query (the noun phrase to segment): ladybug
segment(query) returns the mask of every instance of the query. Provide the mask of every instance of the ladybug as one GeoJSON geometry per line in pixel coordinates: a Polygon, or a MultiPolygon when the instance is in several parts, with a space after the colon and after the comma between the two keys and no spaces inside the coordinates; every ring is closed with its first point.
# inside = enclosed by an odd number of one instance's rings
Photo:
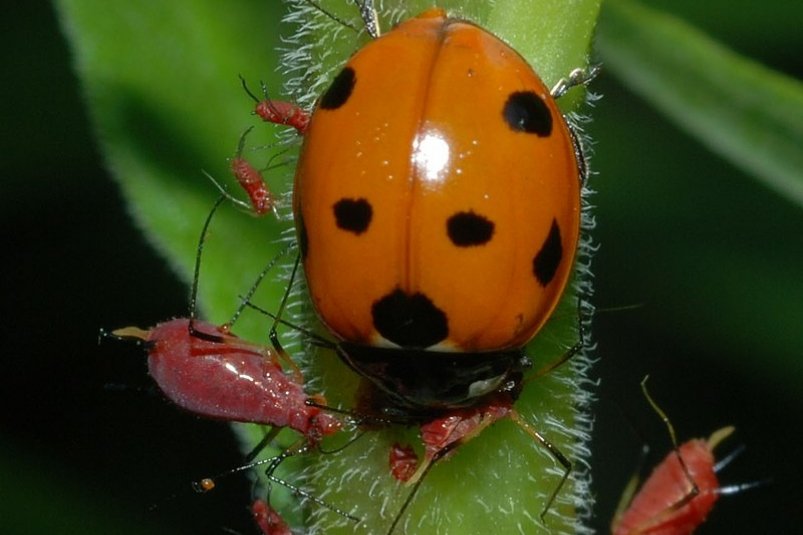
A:
{"type": "Polygon", "coordinates": [[[498,391],[516,391],[530,362],[522,349],[550,317],[570,279],[579,239],[584,168],[578,141],[545,84],[517,52],[489,32],[469,22],[448,17],[443,9],[431,8],[365,45],[348,60],[319,100],[303,130],[303,143],[294,182],[294,209],[299,245],[310,298],[321,320],[338,340],[338,355],[394,407],[411,414],[430,414],[453,408],[472,406],[498,391]]]}

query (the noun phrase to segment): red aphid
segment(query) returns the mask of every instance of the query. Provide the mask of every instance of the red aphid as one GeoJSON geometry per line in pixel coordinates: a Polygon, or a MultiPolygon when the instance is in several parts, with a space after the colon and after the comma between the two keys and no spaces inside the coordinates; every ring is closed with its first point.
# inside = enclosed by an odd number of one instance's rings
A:
{"type": "Polygon", "coordinates": [[[166,396],[177,405],[199,415],[211,418],[291,428],[305,436],[311,443],[317,443],[322,437],[333,434],[340,429],[340,423],[332,416],[306,403],[309,398],[298,379],[285,373],[277,362],[275,355],[268,347],[247,342],[231,334],[224,328],[196,320],[193,327],[202,334],[191,333],[189,319],[181,318],[162,323],[147,331],[134,327],[119,329],[111,333],[118,337],[142,339],[147,343],[149,372],[166,396]]]}
{"type": "Polygon", "coordinates": [[[290,102],[274,100],[267,98],[257,102],[255,113],[266,122],[289,126],[295,129],[299,135],[303,135],[306,131],[310,120],[310,114],[299,106],[290,102]]]}
{"type": "Polygon", "coordinates": [[[394,443],[391,447],[389,455],[389,462],[391,473],[396,480],[403,482],[407,482],[414,475],[419,459],[412,447],[394,443]]]}
{"type": "Polygon", "coordinates": [[[443,416],[421,425],[420,429],[421,439],[424,446],[424,454],[422,462],[416,467],[414,465],[418,460],[412,448],[394,444],[390,453],[390,465],[392,474],[397,480],[408,483],[416,483],[435,461],[439,460],[458,446],[472,439],[493,423],[512,414],[513,399],[508,394],[498,394],[485,403],[473,407],[451,410],[443,416]]]}
{"type": "Polygon", "coordinates": [[[280,515],[264,500],[258,499],[253,502],[251,508],[252,516],[264,535],[293,535],[288,525],[280,515]]]}
{"type": "Polygon", "coordinates": [[[689,535],[704,522],[719,497],[720,486],[715,470],[714,448],[733,432],[733,427],[726,427],[713,433],[709,439],[693,439],[679,446],[678,450],[670,452],[652,473],[629,503],[624,511],[616,515],[611,527],[612,535],[689,535]],[[688,472],[684,469],[678,456],[682,457],[688,472]],[[695,494],[694,484],[698,490],[695,494]]]}
{"type": "Polygon", "coordinates": [[[254,167],[238,153],[238,155],[231,159],[230,169],[232,173],[248,196],[254,213],[260,217],[273,210],[275,203],[275,199],[265,181],[260,171],[254,167]]]}

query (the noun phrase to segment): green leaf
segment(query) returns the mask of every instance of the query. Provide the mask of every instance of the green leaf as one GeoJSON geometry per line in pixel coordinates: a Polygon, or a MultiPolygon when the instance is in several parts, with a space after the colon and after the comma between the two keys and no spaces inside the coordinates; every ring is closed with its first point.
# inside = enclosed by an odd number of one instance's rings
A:
{"type": "MultiPolygon", "coordinates": [[[[223,183],[233,184],[225,168],[243,131],[257,121],[248,116],[253,104],[239,86],[238,73],[254,85],[265,79],[273,95],[281,94],[275,51],[281,34],[298,41],[283,47],[303,46],[302,39],[311,39],[310,66],[283,65],[283,69],[300,68],[301,80],[287,92],[308,105],[337,66],[365,40],[299,1],[289,9],[307,8],[322,26],[307,35],[278,25],[283,14],[277,3],[240,0],[235,2],[196,1],[188,4],[83,0],[59,0],[58,6],[71,41],[93,119],[107,161],[129,202],[131,213],[148,237],[185,279],[190,280],[198,233],[218,191],[200,171],[204,169],[223,183]]],[[[551,456],[511,422],[499,423],[434,467],[403,520],[425,531],[447,530],[451,534],[488,532],[509,533],[535,529],[547,497],[556,487],[560,472],[551,456]]],[[[387,462],[389,444],[402,440],[419,444],[415,429],[393,428],[367,434],[338,453],[306,455],[282,464],[283,474],[290,479],[303,468],[314,495],[363,519],[356,531],[384,533],[410,490],[390,477],[387,462]]],[[[489,28],[516,46],[550,84],[584,64],[600,0],[574,2],[518,0],[507,2],[442,2],[443,7],[489,28]]],[[[579,357],[560,369],[527,385],[516,409],[575,463],[575,472],[548,515],[548,526],[554,534],[580,531],[578,515],[590,507],[584,458],[588,436],[586,361],[579,357]]],[[[204,250],[199,296],[207,319],[225,322],[262,267],[279,249],[278,238],[290,223],[259,220],[224,207],[217,215],[204,250]]],[[[353,408],[357,378],[332,353],[303,358],[300,349],[293,355],[309,363],[309,391],[323,390],[332,404],[353,408]]],[[[574,341],[577,318],[574,295],[570,291],[551,321],[527,351],[535,357],[537,369],[558,358],[574,341]]],[[[305,519],[286,497],[273,495],[274,503],[292,522],[324,525],[326,533],[354,533],[353,523],[319,507],[308,508],[305,519]]],[[[249,339],[267,342],[268,319],[254,312],[237,324],[235,332],[249,339]]],[[[287,279],[280,276],[262,285],[254,301],[274,311],[287,279]]],[[[261,124],[247,139],[249,148],[274,143],[281,129],[261,124]]],[[[268,175],[274,191],[289,191],[293,169],[289,166],[268,175]]],[[[353,5],[337,1],[325,3],[338,16],[360,24],[353,5]]],[[[428,7],[423,1],[382,17],[382,26],[428,7]]],[[[240,426],[245,442],[251,442],[263,432],[255,426],[240,426]]],[[[255,160],[267,161],[278,149],[252,153],[255,160]]],[[[580,94],[567,98],[578,103],[580,94]]]]}
{"type": "Polygon", "coordinates": [[[738,55],[681,20],[630,0],[609,0],[602,11],[597,43],[605,65],[631,88],[711,149],[754,176],[792,202],[803,206],[803,84],[738,55]]]}

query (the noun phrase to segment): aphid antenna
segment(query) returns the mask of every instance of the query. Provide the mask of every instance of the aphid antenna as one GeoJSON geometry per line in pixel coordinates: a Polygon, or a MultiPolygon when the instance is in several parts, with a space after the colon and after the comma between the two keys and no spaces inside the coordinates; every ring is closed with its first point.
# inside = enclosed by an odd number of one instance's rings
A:
{"type": "MultiPolygon", "coordinates": [[[[240,74],[238,74],[242,87],[248,96],[256,103],[260,103],[261,101],[250,89],[247,84],[246,79],[240,74]]],[[[267,89],[267,85],[262,81],[260,81],[260,85],[262,89],[264,100],[271,102],[267,89]]]]}
{"type": "MultiPolygon", "coordinates": [[[[216,200],[205,220],[196,250],[195,263],[189,301],[189,329],[191,335],[210,342],[222,342],[221,336],[213,335],[195,329],[194,324],[196,319],[197,297],[202,253],[211,221],[220,204],[227,198],[227,194],[224,190],[221,196],[216,200]]],[[[105,339],[110,338],[128,341],[132,340],[145,349],[149,349],[154,346],[154,342],[148,340],[149,332],[136,327],[128,327],[109,332],[100,328],[98,340],[99,345],[105,339]]]]}
{"type": "Polygon", "coordinates": [[[197,317],[197,297],[200,274],[201,260],[207,234],[213,217],[219,207],[228,195],[222,194],[215,202],[204,222],[197,246],[194,269],[189,301],[189,322],[188,326],[190,334],[195,337],[212,342],[221,342],[222,338],[217,335],[212,335],[196,329],[194,325],[197,317]]]}

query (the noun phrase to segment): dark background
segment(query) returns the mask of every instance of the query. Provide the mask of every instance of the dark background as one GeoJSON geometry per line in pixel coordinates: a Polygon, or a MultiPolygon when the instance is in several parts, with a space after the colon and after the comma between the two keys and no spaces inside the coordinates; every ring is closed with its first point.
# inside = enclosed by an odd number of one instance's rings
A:
{"type": "MultiPolygon", "coordinates": [[[[67,49],[51,7],[44,3],[20,3],[3,23],[2,148],[2,284],[4,372],[0,400],[0,529],[5,533],[107,533],[222,533],[223,527],[254,534],[247,512],[248,482],[231,480],[212,496],[191,496],[186,482],[238,464],[242,458],[225,424],[205,422],[178,411],[153,392],[140,350],[111,342],[98,345],[98,328],[150,324],[173,315],[185,315],[187,291],[135,229],[93,139],[67,49]]],[[[591,130],[596,140],[597,239],[603,246],[594,261],[597,292],[594,302],[602,309],[594,329],[600,363],[594,372],[600,379],[594,476],[599,504],[595,523],[603,533],[618,496],[636,463],[641,442],[648,441],[660,457],[669,449],[665,432],[640,395],[638,384],[644,373],[652,374],[651,390],[673,418],[681,438],[706,435],[722,425],[735,424],[738,433],[722,450],[745,444],[748,450],[722,475],[726,484],[773,477],[774,484],[722,500],[700,534],[787,533],[799,526],[803,460],[800,454],[800,375],[777,385],[761,366],[773,366],[773,359],[728,342],[728,333],[696,337],[675,323],[679,315],[663,300],[680,289],[667,285],[652,253],[666,240],[720,241],[744,248],[744,255],[763,255],[728,229],[711,228],[715,220],[758,217],[743,207],[772,206],[772,220],[759,222],[745,239],[788,250],[783,268],[801,271],[803,223],[799,209],[775,196],[696,144],[604,74],[594,88],[606,96],[599,104],[591,130]],[[633,218],[683,196],[694,196],[702,213],[698,235],[673,235],[673,218],[644,222],[633,218]],[[719,193],[661,181],[660,173],[679,153],[699,163],[700,175],[729,178],[719,193]],[[627,109],[633,122],[660,131],[660,145],[616,153],[631,141],[616,109],[627,109]]],[[[788,48],[726,34],[719,37],[739,45],[740,51],[799,78],[802,72],[799,46],[788,48]]],[[[754,310],[742,318],[749,327],[752,313],[763,318],[773,310],[754,310]]],[[[800,302],[789,305],[802,321],[800,302]]],[[[688,322],[701,321],[690,308],[688,322]]],[[[688,272],[690,286],[698,275],[688,272]]],[[[705,14],[695,24],[706,25],[705,14]]]]}

